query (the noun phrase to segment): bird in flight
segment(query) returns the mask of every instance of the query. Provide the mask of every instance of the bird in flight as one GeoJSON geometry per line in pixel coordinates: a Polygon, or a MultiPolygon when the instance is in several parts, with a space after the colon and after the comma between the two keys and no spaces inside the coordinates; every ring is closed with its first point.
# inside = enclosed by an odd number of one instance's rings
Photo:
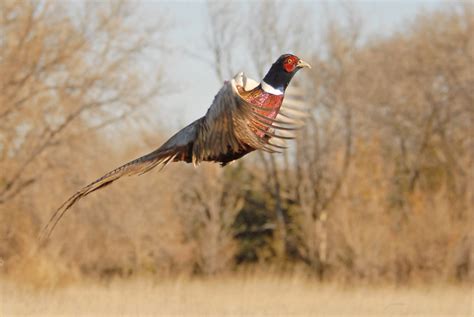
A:
{"type": "Polygon", "coordinates": [[[203,161],[218,162],[223,166],[253,151],[258,150],[274,153],[285,147],[280,140],[294,138],[286,132],[296,130],[301,124],[302,113],[289,106],[282,107],[286,89],[296,72],[305,67],[311,68],[309,64],[292,54],[286,54],[281,56],[273,63],[265,77],[259,84],[242,73],[237,74],[231,81],[226,81],[215,97],[206,114],[182,129],[174,135],[160,147],[152,152],[127,163],[109,172],[78,191],[62,204],[53,214],[40,235],[40,241],[44,241],[48,238],[59,221],[64,215],[77,201],[93,192],[110,184],[123,176],[140,175],[145,173],[157,166],[163,167],[172,162],[182,161],[196,165],[203,161]]]}

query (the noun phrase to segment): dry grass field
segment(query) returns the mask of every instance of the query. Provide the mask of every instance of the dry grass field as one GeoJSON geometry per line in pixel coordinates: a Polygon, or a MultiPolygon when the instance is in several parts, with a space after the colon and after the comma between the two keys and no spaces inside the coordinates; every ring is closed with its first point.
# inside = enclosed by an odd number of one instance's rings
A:
{"type": "Polygon", "coordinates": [[[57,290],[33,290],[21,289],[12,284],[2,283],[0,297],[0,316],[7,316],[464,316],[474,316],[473,299],[473,288],[444,286],[401,288],[385,287],[381,288],[373,287],[342,288],[333,284],[322,285],[300,277],[262,277],[219,277],[203,279],[176,279],[157,282],[151,282],[146,280],[118,281],[105,285],[93,285],[73,286],[57,290]]]}

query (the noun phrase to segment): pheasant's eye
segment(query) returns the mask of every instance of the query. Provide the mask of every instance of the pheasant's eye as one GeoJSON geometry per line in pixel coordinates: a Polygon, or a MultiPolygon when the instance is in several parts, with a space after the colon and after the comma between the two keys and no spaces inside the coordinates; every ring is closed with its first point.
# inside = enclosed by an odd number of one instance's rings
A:
{"type": "Polygon", "coordinates": [[[290,57],[285,60],[283,66],[285,70],[285,71],[289,72],[293,72],[296,67],[295,64],[296,64],[294,59],[290,57]]]}

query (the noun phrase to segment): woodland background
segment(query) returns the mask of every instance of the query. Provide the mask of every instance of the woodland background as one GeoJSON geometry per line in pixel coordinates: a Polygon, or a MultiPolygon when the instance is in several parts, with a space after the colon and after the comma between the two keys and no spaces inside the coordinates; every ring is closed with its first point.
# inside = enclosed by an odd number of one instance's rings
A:
{"type": "Polygon", "coordinates": [[[472,3],[447,3],[439,10],[422,12],[388,36],[362,36],[363,22],[350,5],[345,6],[346,19],[326,19],[321,44],[315,50],[307,44],[313,30],[303,22],[311,13],[289,3],[253,2],[251,8],[236,9],[237,4],[208,3],[209,31],[201,40],[210,48],[206,57],[195,56],[213,67],[217,78],[223,81],[241,69],[231,48],[236,42],[247,46],[248,56],[241,56],[260,76],[286,46],[311,64],[312,71],[301,72],[291,86],[298,87],[311,115],[288,151],[281,155],[255,153],[225,168],[205,163],[197,168],[184,164],[172,164],[163,171],[125,179],[80,201],[63,219],[45,248],[37,249],[37,235],[53,211],[73,192],[116,166],[157,148],[173,131],[166,128],[166,114],[159,125],[149,121],[149,115],[167,93],[183,93],[165,78],[173,69],[163,62],[173,49],[166,46],[166,32],[174,26],[163,17],[152,26],[135,23],[134,3],[121,2],[69,4],[57,1],[0,1],[0,277],[41,286],[57,286],[84,279],[103,280],[141,276],[205,276],[249,271],[299,272],[314,279],[347,283],[472,283],[474,279],[473,214],[474,14],[472,3]],[[298,11],[300,18],[279,26],[272,21],[283,4],[287,13],[298,11]],[[156,67],[152,72],[143,63],[153,52],[156,67]],[[244,23],[238,13],[248,9],[245,15],[253,25],[244,23]],[[265,32],[251,32],[252,27],[265,32]]]}

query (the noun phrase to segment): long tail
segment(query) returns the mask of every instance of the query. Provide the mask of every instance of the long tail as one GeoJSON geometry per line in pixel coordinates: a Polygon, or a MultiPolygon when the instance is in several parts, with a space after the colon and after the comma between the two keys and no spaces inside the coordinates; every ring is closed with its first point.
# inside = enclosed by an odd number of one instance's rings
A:
{"type": "Polygon", "coordinates": [[[176,148],[167,150],[163,150],[161,148],[157,150],[127,163],[111,171],[78,191],[67,200],[54,212],[49,220],[40,233],[39,238],[41,246],[47,241],[57,224],[68,210],[78,201],[84,197],[97,190],[109,185],[123,176],[140,175],[149,171],[161,163],[162,168],[174,160],[179,160],[179,156],[180,152],[176,148]]]}

